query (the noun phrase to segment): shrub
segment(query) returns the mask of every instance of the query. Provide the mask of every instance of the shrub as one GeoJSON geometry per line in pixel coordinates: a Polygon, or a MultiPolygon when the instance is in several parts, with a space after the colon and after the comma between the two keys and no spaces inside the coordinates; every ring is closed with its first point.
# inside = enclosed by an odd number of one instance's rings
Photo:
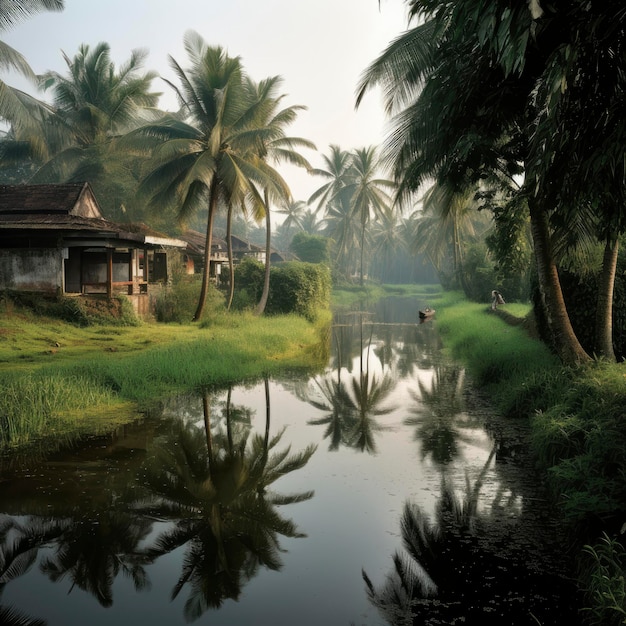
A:
{"type": "Polygon", "coordinates": [[[330,259],[330,254],[329,250],[330,240],[322,235],[312,235],[305,232],[300,232],[295,234],[290,245],[290,249],[302,262],[315,263],[329,263],[330,259]]]}
{"type": "MultiPolygon", "coordinates": [[[[186,323],[192,321],[198,302],[201,289],[201,277],[185,275],[181,272],[174,272],[171,283],[164,287],[157,297],[155,303],[155,318],[160,322],[186,323]]],[[[213,285],[210,284],[203,316],[207,316],[223,306],[223,298],[213,285]]]]}
{"type": "Polygon", "coordinates": [[[298,262],[288,262],[272,268],[268,306],[268,313],[296,313],[311,321],[315,320],[320,310],[328,308],[330,303],[331,282],[330,271],[327,265],[298,262]]]}

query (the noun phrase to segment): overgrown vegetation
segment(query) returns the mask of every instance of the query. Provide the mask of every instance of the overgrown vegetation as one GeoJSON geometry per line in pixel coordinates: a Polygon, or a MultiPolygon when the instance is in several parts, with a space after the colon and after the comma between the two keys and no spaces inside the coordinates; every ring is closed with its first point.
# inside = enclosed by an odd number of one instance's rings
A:
{"type": "Polygon", "coordinates": [[[12,303],[4,312],[0,328],[0,445],[6,449],[42,439],[109,429],[132,419],[138,410],[167,395],[202,386],[214,385],[275,372],[288,368],[316,368],[325,363],[328,357],[325,329],[329,321],[328,312],[319,314],[315,325],[295,314],[259,318],[247,313],[219,313],[199,325],[144,323],[138,326],[75,326],[64,321],[35,314],[12,303]]]}
{"type": "MultiPolygon", "coordinates": [[[[271,268],[269,297],[266,312],[272,314],[296,313],[311,321],[316,320],[330,305],[331,284],[330,269],[324,264],[293,261],[276,265],[271,268]]],[[[249,258],[243,260],[235,269],[235,297],[233,301],[234,307],[240,310],[253,308],[260,297],[263,285],[263,264],[253,259],[249,258]]]]}
{"type": "Polygon", "coordinates": [[[587,590],[590,605],[588,617],[593,624],[621,624],[626,610],[624,588],[626,553],[619,539],[626,515],[626,370],[624,365],[598,361],[576,368],[563,367],[543,343],[531,338],[521,324],[512,326],[489,311],[488,306],[465,302],[458,294],[445,293],[438,311],[438,321],[447,349],[466,363],[473,378],[489,392],[496,405],[509,417],[530,418],[533,451],[537,462],[546,473],[551,491],[562,512],[573,538],[582,555],[583,544],[588,544],[587,555],[595,555],[593,562],[582,559],[587,565],[581,571],[581,586],[587,590]]]}

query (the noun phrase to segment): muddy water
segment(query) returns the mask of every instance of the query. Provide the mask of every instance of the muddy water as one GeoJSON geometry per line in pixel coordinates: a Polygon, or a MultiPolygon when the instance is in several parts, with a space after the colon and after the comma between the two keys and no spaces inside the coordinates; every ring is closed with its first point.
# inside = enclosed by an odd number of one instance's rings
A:
{"type": "Polygon", "coordinates": [[[524,424],[502,421],[472,389],[461,366],[443,357],[436,322],[417,323],[418,302],[392,298],[367,311],[355,311],[338,316],[331,332],[332,357],[326,369],[314,376],[288,376],[208,390],[170,399],[142,422],[105,437],[90,439],[49,457],[6,463],[0,484],[1,624],[21,623],[7,612],[51,625],[202,624],[346,625],[411,624],[578,624],[575,589],[568,577],[568,550],[526,456],[527,434],[524,424]]]}

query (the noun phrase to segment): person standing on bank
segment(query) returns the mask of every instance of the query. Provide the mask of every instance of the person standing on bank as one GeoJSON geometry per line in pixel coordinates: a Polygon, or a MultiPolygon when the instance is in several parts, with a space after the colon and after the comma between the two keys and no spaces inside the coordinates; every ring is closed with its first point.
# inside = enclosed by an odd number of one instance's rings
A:
{"type": "Polygon", "coordinates": [[[491,310],[496,310],[498,305],[500,304],[504,304],[505,302],[502,296],[499,291],[495,290],[492,290],[491,294],[492,296],[491,310]]]}

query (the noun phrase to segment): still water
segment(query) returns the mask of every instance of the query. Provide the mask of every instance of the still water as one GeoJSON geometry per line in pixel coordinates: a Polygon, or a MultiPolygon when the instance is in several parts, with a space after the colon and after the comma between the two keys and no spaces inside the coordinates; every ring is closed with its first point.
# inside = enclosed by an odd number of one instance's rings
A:
{"type": "Polygon", "coordinates": [[[471,389],[462,367],[443,356],[436,321],[417,324],[418,301],[390,298],[371,310],[338,314],[330,334],[332,356],[324,372],[258,381],[171,398],[139,423],[106,437],[93,439],[44,459],[5,463],[0,483],[0,624],[47,624],[51,626],[199,623],[216,625],[543,624],[577,624],[575,588],[566,576],[568,554],[525,455],[527,434],[523,424],[501,421],[471,389]]]}

